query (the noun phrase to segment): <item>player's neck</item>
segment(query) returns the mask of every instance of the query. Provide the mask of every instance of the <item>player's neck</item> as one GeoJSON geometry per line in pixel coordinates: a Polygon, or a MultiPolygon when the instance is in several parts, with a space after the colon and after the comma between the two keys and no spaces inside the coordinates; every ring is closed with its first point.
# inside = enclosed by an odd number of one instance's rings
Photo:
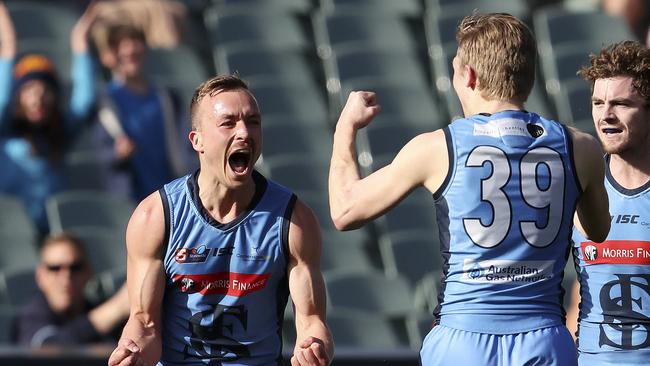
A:
{"type": "Polygon", "coordinates": [[[523,103],[517,101],[511,100],[487,100],[477,95],[475,99],[474,97],[470,102],[463,106],[465,116],[470,116],[475,115],[481,113],[485,113],[492,114],[508,110],[523,110],[524,108],[523,103]]]}
{"type": "Polygon", "coordinates": [[[623,155],[616,154],[612,154],[610,158],[609,167],[612,176],[618,184],[628,189],[634,189],[642,186],[650,180],[650,159],[648,159],[648,155],[644,151],[644,154],[637,154],[627,153],[623,155]]]}
{"type": "Polygon", "coordinates": [[[199,190],[199,196],[203,206],[213,218],[219,222],[224,223],[230,222],[237,217],[247,209],[255,194],[256,188],[255,181],[251,178],[247,183],[235,188],[226,186],[215,177],[199,174],[198,180],[199,190]]]}

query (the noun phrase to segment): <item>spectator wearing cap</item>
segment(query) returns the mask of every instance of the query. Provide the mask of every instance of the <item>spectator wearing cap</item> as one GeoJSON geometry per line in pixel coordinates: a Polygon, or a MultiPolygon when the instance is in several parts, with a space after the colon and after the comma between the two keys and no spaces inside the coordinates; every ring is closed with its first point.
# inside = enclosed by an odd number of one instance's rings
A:
{"type": "Polygon", "coordinates": [[[94,16],[91,5],[74,27],[71,34],[71,46],[73,53],[72,80],[72,93],[67,105],[62,100],[61,86],[53,64],[46,56],[34,54],[25,55],[16,61],[16,39],[13,24],[5,4],[0,2],[0,165],[3,171],[0,177],[0,193],[12,195],[20,199],[42,234],[48,233],[44,204],[48,196],[64,189],[66,185],[62,167],[63,156],[76,131],[80,130],[82,122],[90,119],[96,99],[92,59],[89,54],[86,37],[94,16]]]}
{"type": "Polygon", "coordinates": [[[95,307],[86,301],[84,289],[92,275],[92,270],[85,251],[79,240],[71,235],[63,233],[45,239],[41,249],[41,258],[36,270],[35,276],[40,292],[24,306],[20,310],[12,326],[10,337],[14,343],[34,348],[49,345],[69,345],[108,342],[115,342],[111,335],[123,325],[129,313],[128,296],[125,285],[106,301],[95,307]]]}

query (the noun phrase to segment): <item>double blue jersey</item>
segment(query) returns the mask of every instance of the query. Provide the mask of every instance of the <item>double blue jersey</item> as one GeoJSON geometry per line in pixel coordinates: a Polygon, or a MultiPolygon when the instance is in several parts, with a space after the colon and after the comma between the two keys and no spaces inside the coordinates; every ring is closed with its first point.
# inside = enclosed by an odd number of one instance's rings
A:
{"type": "Polygon", "coordinates": [[[563,324],[562,295],[561,282],[570,247],[573,214],[580,191],[572,156],[571,139],[564,125],[524,111],[505,111],[490,115],[476,115],[453,122],[445,130],[449,152],[450,166],[446,181],[434,195],[444,264],[442,286],[436,313],[439,323],[452,328],[481,333],[504,334],[518,333],[563,324]]]}
{"type": "Polygon", "coordinates": [[[164,257],[166,280],[163,311],[163,350],[160,365],[227,365],[231,366],[279,365],[281,354],[281,323],[288,296],[287,266],[288,260],[288,227],[295,197],[290,191],[268,180],[255,171],[256,192],[248,210],[228,224],[219,224],[205,211],[198,196],[197,173],[172,181],[161,190],[167,218],[168,242],[164,257]]]}
{"type": "Polygon", "coordinates": [[[612,177],[608,165],[605,185],[609,198],[609,206],[611,218],[611,228],[607,238],[603,243],[595,243],[587,240],[575,229],[573,238],[574,244],[574,257],[577,261],[581,292],[578,347],[581,353],[597,354],[599,360],[618,362],[626,364],[647,364],[650,356],[650,182],[637,189],[630,190],[619,185],[612,177]]]}

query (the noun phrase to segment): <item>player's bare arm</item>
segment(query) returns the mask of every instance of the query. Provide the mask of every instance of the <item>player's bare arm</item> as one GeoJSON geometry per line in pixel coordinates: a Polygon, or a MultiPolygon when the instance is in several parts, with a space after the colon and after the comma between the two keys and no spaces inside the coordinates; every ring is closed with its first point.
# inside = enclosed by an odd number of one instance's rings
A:
{"type": "Polygon", "coordinates": [[[298,199],[292,214],[289,230],[289,245],[290,257],[288,271],[290,293],[294,304],[294,309],[297,339],[291,362],[292,366],[305,366],[309,365],[322,366],[330,365],[334,351],[334,344],[329,330],[325,322],[326,316],[326,295],[324,282],[320,270],[320,258],[322,249],[320,229],[316,218],[311,210],[298,199]]]}
{"type": "Polygon", "coordinates": [[[448,159],[446,141],[443,131],[439,130],[417,136],[404,146],[390,164],[362,179],[356,163],[356,154],[355,141],[357,130],[366,126],[379,111],[375,94],[370,92],[351,92],[336,127],[329,176],[329,196],[331,215],[336,227],[341,230],[354,229],[379,216],[396,204],[417,186],[424,186],[433,193],[442,185],[448,169],[448,159]]]}
{"type": "Polygon", "coordinates": [[[604,186],[605,170],[603,159],[603,152],[599,142],[592,136],[576,129],[570,128],[574,149],[574,157],[578,176],[583,192],[578,202],[574,219],[574,225],[588,238],[596,242],[601,242],[606,239],[610,226],[610,219],[608,197],[604,186]]]}
{"type": "Polygon", "coordinates": [[[117,348],[113,352],[109,360],[109,366],[144,365],[154,365],[159,361],[161,354],[161,312],[165,283],[162,253],[165,221],[162,203],[158,191],[144,199],[135,210],[129,222],[126,236],[128,257],[127,258],[127,284],[130,303],[130,315],[117,348]]]}

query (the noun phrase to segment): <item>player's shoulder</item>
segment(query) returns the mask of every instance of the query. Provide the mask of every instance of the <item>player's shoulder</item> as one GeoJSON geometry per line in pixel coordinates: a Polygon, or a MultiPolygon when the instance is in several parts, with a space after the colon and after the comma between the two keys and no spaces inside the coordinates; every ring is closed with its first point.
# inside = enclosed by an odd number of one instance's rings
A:
{"type": "Polygon", "coordinates": [[[163,203],[159,191],[157,191],[152,193],[140,202],[136,207],[129,222],[129,226],[140,226],[144,228],[152,226],[149,225],[164,224],[164,214],[163,203]]]}
{"type": "Polygon", "coordinates": [[[592,136],[592,135],[571,126],[567,126],[567,129],[576,153],[581,154],[598,154],[598,156],[602,156],[602,149],[600,144],[596,137],[592,136]]]}

